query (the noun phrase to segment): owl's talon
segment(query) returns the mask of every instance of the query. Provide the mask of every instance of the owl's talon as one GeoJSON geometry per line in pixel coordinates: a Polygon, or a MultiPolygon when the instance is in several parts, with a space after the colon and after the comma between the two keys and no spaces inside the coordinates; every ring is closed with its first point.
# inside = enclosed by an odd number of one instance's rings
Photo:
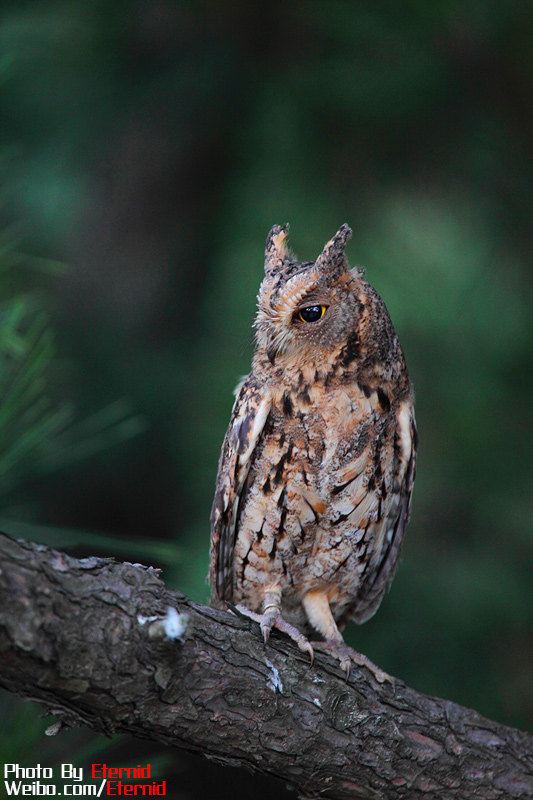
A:
{"type": "Polygon", "coordinates": [[[394,686],[394,678],[376,665],[364,655],[352,649],[353,654],[352,659],[357,666],[364,666],[370,671],[378,683],[382,684],[387,682],[394,686]]]}
{"type": "Polygon", "coordinates": [[[260,616],[260,628],[262,633],[263,639],[265,644],[267,644],[273,627],[275,626],[276,618],[276,612],[267,612],[260,616]]]}
{"type": "Polygon", "coordinates": [[[348,682],[349,678],[352,664],[350,659],[341,657],[339,661],[340,668],[345,674],[346,679],[348,682]]]}
{"type": "Polygon", "coordinates": [[[239,604],[235,606],[235,610],[242,616],[250,619],[259,624],[263,639],[265,644],[269,644],[268,643],[272,629],[276,629],[285,634],[295,642],[300,650],[308,654],[312,666],[314,658],[314,651],[312,645],[302,633],[294,626],[289,623],[281,617],[281,612],[277,610],[271,610],[262,614],[254,612],[239,604]]]}
{"type": "Polygon", "coordinates": [[[226,606],[229,611],[236,616],[240,617],[242,619],[248,619],[249,615],[244,611],[248,611],[243,607],[245,606],[236,605],[230,602],[226,602],[226,606]]]}
{"type": "Polygon", "coordinates": [[[356,651],[344,643],[327,641],[323,642],[313,642],[315,649],[325,652],[338,659],[340,667],[344,672],[348,681],[352,665],[367,668],[379,684],[387,682],[394,686],[394,679],[376,665],[365,655],[356,651]]]}
{"type": "Polygon", "coordinates": [[[242,618],[246,618],[259,623],[261,620],[261,615],[248,609],[247,607],[241,604],[233,605],[228,604],[232,610],[238,614],[242,618]]]}

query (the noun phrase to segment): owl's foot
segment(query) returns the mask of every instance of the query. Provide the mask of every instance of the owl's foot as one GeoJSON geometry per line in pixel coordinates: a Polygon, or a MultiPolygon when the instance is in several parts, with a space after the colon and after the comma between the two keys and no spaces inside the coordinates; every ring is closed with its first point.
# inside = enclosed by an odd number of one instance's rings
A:
{"type": "Polygon", "coordinates": [[[312,645],[315,649],[329,654],[338,659],[341,668],[345,673],[348,680],[352,664],[362,667],[366,667],[372,674],[378,683],[389,682],[394,685],[394,679],[382,670],[363,654],[354,650],[343,642],[329,641],[313,641],[312,645]]]}
{"type": "Polygon", "coordinates": [[[301,651],[309,655],[311,664],[313,663],[314,653],[312,645],[302,633],[294,626],[289,623],[281,617],[281,612],[277,609],[271,609],[261,614],[251,611],[243,605],[237,605],[233,607],[240,615],[259,623],[265,644],[267,644],[272,630],[276,629],[290,637],[297,645],[301,651]]]}

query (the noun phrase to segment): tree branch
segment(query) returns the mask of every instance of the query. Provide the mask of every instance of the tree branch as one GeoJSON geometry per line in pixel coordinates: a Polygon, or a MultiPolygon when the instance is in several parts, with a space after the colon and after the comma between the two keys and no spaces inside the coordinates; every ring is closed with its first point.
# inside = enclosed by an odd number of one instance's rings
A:
{"type": "Polygon", "coordinates": [[[164,586],[155,569],[101,558],[74,559],[62,553],[0,534],[0,686],[41,703],[68,724],[83,724],[102,732],[122,731],[206,755],[221,762],[274,775],[295,786],[303,797],[430,800],[524,798],[533,796],[531,736],[485,719],[472,710],[416,692],[397,680],[394,686],[377,684],[366,670],[353,669],[349,683],[332,660],[319,654],[313,668],[289,640],[275,634],[267,648],[259,640],[257,626],[234,616],[195,604],[164,586]],[[190,618],[183,640],[164,638],[161,623],[149,617],[163,618],[169,606],[190,618]]]}

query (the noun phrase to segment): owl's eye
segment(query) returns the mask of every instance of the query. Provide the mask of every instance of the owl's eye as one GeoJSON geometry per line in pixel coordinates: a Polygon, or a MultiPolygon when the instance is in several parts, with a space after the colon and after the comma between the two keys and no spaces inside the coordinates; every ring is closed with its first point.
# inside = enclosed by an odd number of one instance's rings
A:
{"type": "Polygon", "coordinates": [[[327,310],[327,306],[323,305],[314,305],[299,309],[297,313],[297,319],[303,322],[310,323],[319,321],[323,317],[327,310]]]}

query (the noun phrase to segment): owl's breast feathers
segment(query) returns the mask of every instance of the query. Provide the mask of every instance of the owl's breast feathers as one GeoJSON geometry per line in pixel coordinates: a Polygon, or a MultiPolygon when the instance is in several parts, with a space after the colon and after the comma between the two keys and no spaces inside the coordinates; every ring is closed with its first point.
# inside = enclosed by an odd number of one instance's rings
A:
{"type": "Polygon", "coordinates": [[[326,364],[281,370],[274,380],[253,372],[240,388],[222,450],[212,514],[211,579],[214,603],[230,600],[245,603],[250,609],[259,608],[265,591],[281,584],[289,614],[294,608],[295,620],[302,596],[313,589],[326,587],[334,617],[342,624],[350,618],[361,623],[375,612],[393,577],[408,516],[415,469],[416,431],[408,380],[400,350],[388,347],[389,364],[362,358],[358,338],[352,334],[326,364]],[[391,364],[392,358],[400,358],[397,365],[391,364]]]}

